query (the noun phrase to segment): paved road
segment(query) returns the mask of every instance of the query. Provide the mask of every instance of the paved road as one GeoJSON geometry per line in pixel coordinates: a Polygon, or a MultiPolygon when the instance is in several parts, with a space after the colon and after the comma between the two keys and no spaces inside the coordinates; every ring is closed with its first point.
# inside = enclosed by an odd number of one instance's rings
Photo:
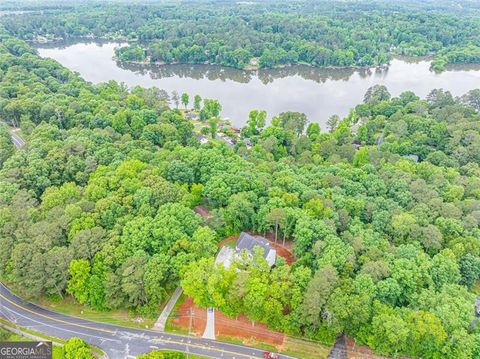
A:
{"type": "MultiPolygon", "coordinates": [[[[211,340],[167,333],[160,333],[148,330],[136,329],[96,322],[49,311],[33,304],[24,301],[13,294],[10,290],[0,283],[0,315],[19,326],[59,338],[67,339],[73,336],[81,338],[90,343],[103,349],[110,359],[122,358],[133,358],[137,355],[157,349],[175,350],[211,358],[239,359],[252,358],[263,358],[263,351],[253,348],[211,340]]],[[[287,359],[292,357],[281,355],[280,359],[287,359]]]]}
{"type": "Polygon", "coordinates": [[[25,145],[25,142],[16,132],[20,130],[21,129],[12,127],[3,121],[0,121],[0,124],[2,124],[8,127],[12,140],[16,148],[19,149],[25,145]]]}
{"type": "Polygon", "coordinates": [[[15,133],[15,130],[11,130],[10,132],[12,140],[16,148],[19,149],[25,145],[25,141],[20,136],[15,133]]]}

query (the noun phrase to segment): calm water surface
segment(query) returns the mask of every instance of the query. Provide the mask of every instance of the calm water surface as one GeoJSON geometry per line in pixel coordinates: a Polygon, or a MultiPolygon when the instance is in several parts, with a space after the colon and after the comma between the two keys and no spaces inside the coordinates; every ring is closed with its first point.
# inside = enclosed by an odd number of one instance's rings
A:
{"type": "Polygon", "coordinates": [[[153,66],[120,64],[112,59],[115,47],[120,45],[113,43],[77,43],[58,45],[42,45],[38,49],[40,56],[53,58],[68,68],[79,73],[84,79],[96,83],[112,80],[123,82],[129,86],[157,87],[169,91],[188,92],[192,97],[197,93],[203,98],[219,99],[223,107],[222,116],[230,118],[234,124],[240,126],[246,123],[250,109],[265,109],[270,117],[284,111],[297,111],[306,113],[309,119],[324,125],[329,116],[335,114],[342,116],[348,114],[349,109],[361,102],[367,89],[374,84],[385,84],[394,97],[407,90],[411,90],[421,97],[425,97],[433,88],[443,88],[450,91],[455,95],[461,95],[472,89],[480,87],[480,66],[452,67],[447,71],[437,75],[429,70],[430,62],[426,60],[414,61],[403,59],[394,59],[387,69],[321,69],[304,66],[296,66],[279,69],[248,71],[209,65],[173,65],[153,66]]]}

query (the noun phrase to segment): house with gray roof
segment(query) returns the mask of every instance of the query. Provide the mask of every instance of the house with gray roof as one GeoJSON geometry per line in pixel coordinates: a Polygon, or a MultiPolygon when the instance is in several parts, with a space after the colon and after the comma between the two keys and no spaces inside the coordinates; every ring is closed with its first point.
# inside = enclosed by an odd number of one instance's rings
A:
{"type": "Polygon", "coordinates": [[[263,237],[259,236],[253,236],[245,232],[242,232],[237,240],[236,247],[238,251],[246,250],[253,255],[253,251],[255,247],[261,247],[264,251],[264,257],[270,267],[275,263],[276,255],[276,250],[270,246],[269,242],[263,237]]]}
{"type": "Polygon", "coordinates": [[[185,118],[188,119],[194,120],[198,120],[200,119],[199,115],[193,112],[189,112],[185,114],[185,118]]]}
{"type": "Polygon", "coordinates": [[[228,269],[235,259],[239,259],[242,252],[246,252],[249,257],[253,257],[254,249],[257,247],[263,249],[263,255],[269,266],[271,267],[275,264],[276,256],[276,251],[264,237],[251,235],[245,232],[242,232],[237,240],[235,249],[225,246],[220,250],[216,258],[215,263],[222,263],[228,269]]]}
{"type": "Polygon", "coordinates": [[[197,134],[196,136],[198,140],[199,140],[201,144],[205,144],[209,142],[208,138],[205,136],[201,134],[197,134]]]}

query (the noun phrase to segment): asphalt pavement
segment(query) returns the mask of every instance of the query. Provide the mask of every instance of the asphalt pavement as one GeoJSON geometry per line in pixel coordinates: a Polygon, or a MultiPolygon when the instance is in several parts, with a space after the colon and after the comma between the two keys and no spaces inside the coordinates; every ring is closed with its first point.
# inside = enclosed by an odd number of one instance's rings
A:
{"type": "Polygon", "coordinates": [[[11,135],[12,140],[16,148],[19,149],[25,145],[25,141],[18,135],[12,130],[10,133],[11,135]]]}
{"type": "Polygon", "coordinates": [[[15,132],[17,132],[21,129],[13,127],[9,125],[5,122],[4,121],[0,121],[0,124],[2,124],[8,127],[12,140],[13,144],[15,145],[16,149],[19,149],[25,145],[25,142],[22,137],[21,137],[15,132]]]}
{"type": "MultiPolygon", "coordinates": [[[[66,315],[50,311],[23,300],[14,294],[0,282],[0,316],[20,327],[30,329],[54,337],[65,339],[72,337],[79,337],[103,350],[110,359],[122,358],[133,358],[141,354],[158,349],[179,351],[209,358],[242,359],[249,358],[263,358],[263,350],[219,341],[168,333],[159,333],[155,331],[131,328],[92,321],[66,315]]],[[[280,355],[279,358],[284,359],[294,358],[286,355],[280,355]]]]}

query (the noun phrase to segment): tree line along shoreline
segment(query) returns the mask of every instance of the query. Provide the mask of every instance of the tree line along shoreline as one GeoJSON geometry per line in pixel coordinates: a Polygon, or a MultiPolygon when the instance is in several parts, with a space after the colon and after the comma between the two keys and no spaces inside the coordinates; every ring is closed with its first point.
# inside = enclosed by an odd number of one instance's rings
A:
{"type": "MultiPolygon", "coordinates": [[[[169,103],[174,99],[158,88],[127,87],[114,81],[93,85],[53,60],[41,58],[11,30],[0,27],[0,118],[21,127],[28,145],[15,151],[7,127],[0,128],[0,277],[26,299],[73,297],[78,303],[104,311],[119,308],[150,316],[178,283],[201,307],[215,307],[232,317],[241,313],[276,330],[329,344],[342,332],[383,355],[431,358],[441,357],[470,358],[480,355],[479,330],[475,323],[475,301],[480,264],[480,89],[458,97],[438,88],[422,99],[409,90],[393,98],[385,86],[373,86],[345,118],[331,117],[324,131],[300,112],[283,112],[266,124],[266,112],[254,109],[238,135],[252,144],[248,149],[243,140],[231,147],[219,140],[201,144],[191,121],[169,103]],[[279,259],[272,270],[258,254],[227,269],[213,264],[220,239],[247,230],[263,232],[276,228],[280,236],[292,239],[296,262],[290,265],[279,259]],[[206,221],[192,210],[199,204],[208,206],[211,215],[206,221]]],[[[222,108],[217,100],[194,99],[212,131],[222,108]]]]}
{"type": "Polygon", "coordinates": [[[420,4],[410,1],[395,5],[384,2],[343,3],[322,1],[318,2],[300,1],[292,4],[267,1],[260,4],[242,5],[231,3],[223,3],[214,7],[208,3],[194,2],[187,6],[180,4],[150,4],[144,7],[122,4],[102,4],[77,6],[73,9],[67,6],[58,6],[44,12],[29,13],[3,17],[2,21],[9,31],[25,40],[33,40],[40,37],[47,38],[102,37],[127,39],[131,44],[117,51],[116,56],[123,61],[158,63],[207,63],[239,68],[272,68],[294,64],[307,64],[318,67],[362,67],[386,65],[392,57],[397,55],[420,56],[435,54],[435,60],[431,67],[435,71],[443,71],[447,63],[479,63],[480,46],[477,34],[480,27],[477,8],[468,4],[460,11],[444,2],[420,4]]]}

